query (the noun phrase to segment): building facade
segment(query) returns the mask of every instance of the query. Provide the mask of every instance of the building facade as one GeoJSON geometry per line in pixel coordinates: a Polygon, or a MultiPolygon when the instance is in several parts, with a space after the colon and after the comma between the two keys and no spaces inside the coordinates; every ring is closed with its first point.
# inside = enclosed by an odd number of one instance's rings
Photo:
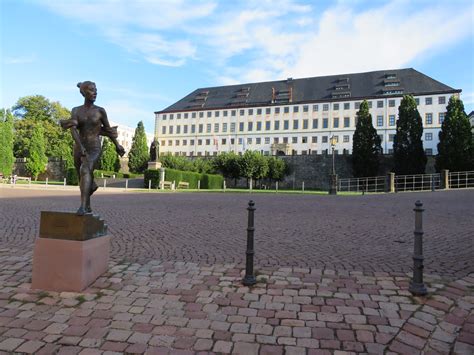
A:
{"type": "MultiPolygon", "coordinates": [[[[129,153],[132,145],[133,137],[135,133],[135,128],[134,128],[117,123],[113,122],[109,122],[111,126],[117,126],[117,130],[118,136],[117,140],[119,144],[123,146],[126,152],[125,158],[126,157],[128,157],[128,153],[129,153]]],[[[154,138],[152,134],[150,134],[146,133],[147,139],[147,145],[149,148],[154,138]]]]}
{"type": "Polygon", "coordinates": [[[247,150],[254,150],[266,155],[323,154],[331,151],[331,137],[335,137],[335,154],[351,153],[353,135],[356,125],[356,114],[362,101],[367,99],[373,120],[373,124],[381,138],[383,151],[386,155],[392,153],[393,138],[395,134],[399,105],[404,94],[412,94],[416,99],[424,127],[423,138],[425,151],[429,155],[437,153],[438,134],[445,115],[447,104],[451,95],[459,95],[461,90],[454,89],[410,68],[404,69],[298,79],[207,88],[198,89],[164,110],[155,112],[155,137],[160,144],[160,154],[167,154],[187,156],[207,156],[230,151],[240,154],[247,150]]]}

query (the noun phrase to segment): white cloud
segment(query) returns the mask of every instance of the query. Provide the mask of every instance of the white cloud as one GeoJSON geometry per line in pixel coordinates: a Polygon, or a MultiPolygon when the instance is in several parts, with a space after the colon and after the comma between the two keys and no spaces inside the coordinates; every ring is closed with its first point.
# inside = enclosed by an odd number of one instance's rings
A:
{"type": "Polygon", "coordinates": [[[218,2],[214,0],[193,1],[181,0],[151,1],[142,0],[128,1],[105,0],[98,2],[73,0],[52,2],[45,0],[37,0],[51,10],[80,23],[94,26],[104,38],[152,64],[177,67],[185,65],[190,61],[199,61],[207,69],[211,68],[217,80],[223,83],[281,79],[287,77],[304,77],[349,72],[356,72],[407,66],[415,60],[423,60],[425,55],[434,53],[473,33],[472,21],[473,5],[468,1],[442,2],[413,2],[406,0],[393,0],[388,2],[338,1],[323,9],[320,3],[311,1],[309,5],[297,0],[257,0],[241,2],[218,2]]]}
{"type": "Polygon", "coordinates": [[[147,33],[132,33],[117,29],[108,29],[104,31],[105,36],[112,42],[122,47],[129,52],[135,52],[141,54],[149,63],[167,66],[180,66],[184,64],[186,59],[195,57],[196,47],[186,40],[178,40],[174,41],[166,40],[159,34],[147,33]]]}
{"type": "Polygon", "coordinates": [[[226,39],[225,35],[231,32],[230,52],[234,56],[248,56],[240,69],[226,67],[217,77],[220,82],[228,82],[232,78],[242,82],[250,80],[274,80],[289,77],[303,77],[375,70],[385,68],[399,68],[410,65],[414,60],[422,60],[424,56],[440,50],[473,33],[472,20],[473,5],[469,3],[441,3],[437,5],[418,3],[416,7],[406,1],[394,1],[366,10],[356,10],[357,2],[345,1],[328,8],[318,16],[313,10],[313,21],[308,21],[308,14],[294,15],[294,26],[286,19],[291,18],[293,14],[282,12],[283,19],[271,13],[261,18],[258,25],[238,22],[238,17],[214,31],[218,38],[215,42],[224,43],[226,39]],[[466,8],[460,12],[460,5],[466,8]]]}
{"type": "Polygon", "coordinates": [[[7,64],[14,64],[12,65],[19,64],[27,64],[35,62],[37,58],[36,54],[28,54],[30,55],[25,55],[13,57],[8,57],[4,58],[4,63],[7,64]]]}
{"type": "Polygon", "coordinates": [[[285,70],[284,74],[298,76],[323,75],[347,72],[367,71],[384,68],[399,68],[405,66],[428,51],[436,50],[443,46],[448,45],[469,33],[469,29],[472,19],[469,12],[463,12],[447,7],[420,9],[416,12],[406,12],[399,2],[395,1],[385,6],[360,13],[355,13],[350,7],[340,6],[327,10],[320,21],[319,30],[308,37],[304,46],[300,45],[297,49],[298,53],[297,60],[285,70]]]}
{"type": "Polygon", "coordinates": [[[153,64],[168,66],[182,66],[188,60],[194,58],[197,48],[188,40],[176,39],[172,32],[182,25],[207,16],[213,12],[216,5],[213,1],[204,1],[200,2],[179,0],[155,1],[138,0],[130,1],[121,1],[105,0],[97,2],[75,0],[71,1],[55,1],[39,0],[40,4],[44,5],[52,11],[82,24],[88,24],[96,27],[101,35],[111,42],[120,46],[131,53],[136,53],[149,62],[153,64]]]}
{"type": "MultiPolygon", "coordinates": [[[[463,101],[464,105],[468,105],[470,106],[474,104],[474,92],[464,92],[462,93],[461,94],[461,98],[463,101]]],[[[467,113],[469,113],[468,111],[467,113]]]]}

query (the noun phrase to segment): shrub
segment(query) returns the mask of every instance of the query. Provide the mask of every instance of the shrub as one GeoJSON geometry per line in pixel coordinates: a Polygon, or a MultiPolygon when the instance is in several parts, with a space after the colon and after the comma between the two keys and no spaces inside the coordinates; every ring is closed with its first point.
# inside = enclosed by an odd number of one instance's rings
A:
{"type": "Polygon", "coordinates": [[[202,174],[201,177],[201,188],[206,189],[222,189],[223,185],[224,178],[220,175],[208,174],[202,174]]]}
{"type": "Polygon", "coordinates": [[[179,181],[184,181],[189,183],[189,188],[192,189],[197,189],[198,187],[198,182],[201,178],[201,174],[193,172],[182,172],[182,180],[179,181]]]}
{"type": "Polygon", "coordinates": [[[149,169],[151,170],[146,170],[144,174],[144,187],[147,188],[148,188],[149,181],[151,180],[151,187],[153,188],[157,188],[159,187],[160,175],[160,170],[155,170],[149,169]]]}
{"type": "Polygon", "coordinates": [[[66,171],[66,181],[67,185],[78,185],[79,183],[79,178],[77,174],[77,172],[75,168],[68,168],[66,171]]]}
{"type": "MultiPolygon", "coordinates": [[[[224,179],[221,175],[203,174],[187,171],[181,171],[173,169],[165,169],[165,180],[171,182],[175,181],[176,185],[180,182],[188,182],[190,189],[198,189],[198,181],[201,181],[200,185],[201,189],[222,189],[224,179]]],[[[151,188],[159,188],[160,170],[146,170],[144,177],[144,184],[145,188],[148,188],[148,181],[151,180],[151,188]]]]}
{"type": "Polygon", "coordinates": [[[179,181],[183,181],[183,171],[172,169],[166,169],[165,172],[165,180],[168,181],[173,182],[174,180],[177,185],[179,183],[179,181]]]}

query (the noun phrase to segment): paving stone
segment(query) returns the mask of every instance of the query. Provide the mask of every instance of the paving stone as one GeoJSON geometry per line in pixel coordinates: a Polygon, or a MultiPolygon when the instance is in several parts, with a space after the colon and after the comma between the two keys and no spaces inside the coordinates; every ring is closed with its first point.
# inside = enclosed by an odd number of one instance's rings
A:
{"type": "Polygon", "coordinates": [[[258,344],[254,344],[243,342],[236,342],[234,345],[232,352],[233,354],[252,355],[258,355],[259,353],[259,349],[260,345],[258,344]]]}
{"type": "Polygon", "coordinates": [[[153,336],[149,341],[149,344],[153,346],[157,346],[170,347],[174,343],[175,339],[176,338],[171,336],[165,335],[155,335],[157,336],[153,336]]]}
{"type": "Polygon", "coordinates": [[[102,339],[90,338],[84,338],[79,344],[79,346],[83,347],[92,348],[99,348],[103,342],[103,340],[102,339]]]}
{"type": "Polygon", "coordinates": [[[232,348],[233,344],[232,342],[224,341],[218,340],[220,341],[216,341],[212,350],[213,352],[220,353],[225,353],[223,354],[231,353],[232,348]]]}
{"type": "Polygon", "coordinates": [[[402,331],[397,335],[396,340],[397,340],[414,347],[422,350],[426,343],[426,340],[420,337],[414,335],[405,331],[402,331]]]}
{"type": "Polygon", "coordinates": [[[333,340],[334,338],[334,332],[332,329],[322,328],[313,328],[312,331],[312,336],[313,338],[321,340],[322,339],[329,340],[333,340]]]}
{"type": "MultiPolygon", "coordinates": [[[[5,349],[9,347],[7,343],[7,346],[2,346],[2,343],[0,343],[0,349],[2,350],[11,351],[15,350],[15,352],[20,353],[25,353],[32,354],[36,353],[39,349],[45,345],[45,343],[40,341],[34,341],[30,340],[23,343],[19,347],[15,348],[15,346],[14,348],[15,342],[9,344],[10,345],[10,349],[5,349]]],[[[21,343],[18,339],[17,343],[21,343]]]]}
{"type": "Polygon", "coordinates": [[[214,342],[210,339],[197,339],[194,345],[194,350],[199,351],[208,351],[212,349],[214,342]]]}
{"type": "Polygon", "coordinates": [[[125,330],[111,329],[108,334],[106,339],[111,341],[115,341],[124,342],[131,336],[133,332],[125,330]]]}
{"type": "Polygon", "coordinates": [[[284,352],[284,347],[282,346],[265,345],[261,345],[260,350],[260,355],[282,355],[284,352]]]}
{"type": "Polygon", "coordinates": [[[298,347],[309,348],[319,348],[319,341],[315,339],[305,338],[300,338],[298,339],[297,340],[297,345],[298,347]]]}
{"type": "Polygon", "coordinates": [[[236,333],[248,333],[250,329],[250,324],[242,323],[233,323],[230,328],[230,331],[236,333]]]}
{"type": "Polygon", "coordinates": [[[10,339],[6,339],[0,342],[0,350],[7,351],[13,351],[17,348],[23,343],[26,342],[22,339],[16,338],[8,338],[10,339]]]}
{"type": "Polygon", "coordinates": [[[309,338],[313,335],[312,334],[311,328],[307,327],[294,327],[293,330],[293,336],[297,338],[309,338]]]}
{"type": "Polygon", "coordinates": [[[305,355],[306,353],[306,349],[302,347],[289,346],[285,346],[285,354],[288,355],[305,355]]]}

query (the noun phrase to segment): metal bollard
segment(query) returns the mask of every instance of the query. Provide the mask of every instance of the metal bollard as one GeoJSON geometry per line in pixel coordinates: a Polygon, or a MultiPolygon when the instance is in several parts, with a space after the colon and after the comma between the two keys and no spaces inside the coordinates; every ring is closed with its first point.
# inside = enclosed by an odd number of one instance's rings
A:
{"type": "Polygon", "coordinates": [[[413,277],[411,281],[410,280],[409,290],[412,294],[418,296],[422,296],[427,294],[427,290],[423,282],[423,259],[424,261],[423,252],[423,235],[422,214],[424,210],[422,207],[423,205],[420,201],[416,201],[414,210],[415,212],[415,219],[414,242],[414,250],[413,259],[414,263],[413,272],[413,277]]]}
{"type": "Polygon", "coordinates": [[[103,185],[104,191],[106,188],[107,182],[106,181],[108,180],[104,179],[104,184],[103,185]]]}
{"type": "Polygon", "coordinates": [[[152,189],[151,188],[151,180],[150,178],[148,185],[148,190],[152,189]]]}
{"type": "Polygon", "coordinates": [[[198,190],[200,190],[200,186],[201,184],[200,180],[198,180],[198,190]]]}
{"type": "Polygon", "coordinates": [[[304,180],[302,183],[302,191],[304,194],[305,189],[304,180]]]}
{"type": "Polygon", "coordinates": [[[128,190],[128,179],[126,179],[125,184],[125,190],[128,190]]]}
{"type": "Polygon", "coordinates": [[[278,181],[276,181],[276,190],[274,191],[278,192],[278,181]]]}
{"type": "Polygon", "coordinates": [[[48,178],[46,178],[45,185],[48,186],[48,178]]]}
{"type": "Polygon", "coordinates": [[[66,178],[64,178],[63,183],[64,187],[66,187],[66,178]]]}
{"type": "Polygon", "coordinates": [[[223,190],[225,193],[226,189],[226,183],[224,179],[223,184],[223,190]]]}
{"type": "Polygon", "coordinates": [[[246,262],[246,270],[244,279],[242,281],[244,286],[251,286],[256,284],[256,279],[254,275],[254,229],[255,231],[254,224],[254,214],[255,208],[254,206],[255,204],[251,199],[248,204],[248,218],[247,239],[246,262]]]}

